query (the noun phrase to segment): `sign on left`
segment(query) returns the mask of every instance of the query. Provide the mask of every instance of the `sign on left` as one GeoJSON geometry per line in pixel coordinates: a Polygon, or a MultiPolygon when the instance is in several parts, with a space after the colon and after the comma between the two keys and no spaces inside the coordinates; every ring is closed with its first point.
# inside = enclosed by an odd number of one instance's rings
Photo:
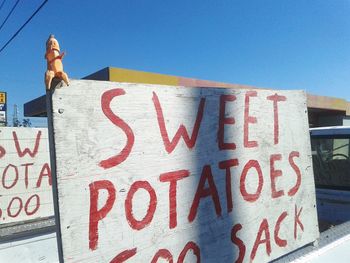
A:
{"type": "Polygon", "coordinates": [[[39,129],[35,128],[8,128],[0,128],[0,219],[0,226],[4,224],[49,217],[54,215],[52,198],[51,185],[52,184],[49,157],[48,138],[47,129],[43,128],[39,129]]]}

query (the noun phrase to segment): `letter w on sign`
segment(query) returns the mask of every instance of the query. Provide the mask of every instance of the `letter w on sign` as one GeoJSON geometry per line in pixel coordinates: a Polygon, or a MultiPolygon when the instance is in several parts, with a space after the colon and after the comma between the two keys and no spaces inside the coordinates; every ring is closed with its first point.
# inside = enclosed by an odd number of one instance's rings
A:
{"type": "Polygon", "coordinates": [[[205,98],[201,98],[199,106],[195,123],[193,129],[191,137],[189,136],[185,126],[181,124],[174,137],[172,141],[170,141],[167,129],[165,123],[164,117],[161,105],[157,94],[153,91],[153,100],[154,106],[156,110],[159,127],[164,144],[166,151],[170,154],[176,147],[181,137],[183,138],[188,148],[192,149],[196,142],[199,131],[200,126],[203,116],[205,102],[205,98]]]}
{"type": "MultiPolygon", "coordinates": [[[[31,150],[28,148],[24,148],[24,150],[22,150],[20,144],[20,140],[17,135],[16,131],[13,131],[13,138],[17,152],[18,156],[21,157],[25,156],[27,154],[31,155],[29,156],[33,158],[34,158],[38,152],[40,141],[41,133],[40,129],[37,133],[33,150],[31,150]]],[[[25,137],[24,140],[24,141],[28,141],[25,137]]]]}

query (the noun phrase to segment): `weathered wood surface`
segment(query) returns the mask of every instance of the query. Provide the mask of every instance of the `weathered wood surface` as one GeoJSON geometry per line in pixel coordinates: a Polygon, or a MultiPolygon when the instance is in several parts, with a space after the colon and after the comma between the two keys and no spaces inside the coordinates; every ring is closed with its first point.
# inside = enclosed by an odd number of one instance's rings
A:
{"type": "Polygon", "coordinates": [[[305,92],[299,91],[243,90],[205,88],[190,88],[91,81],[72,81],[69,87],[55,90],[52,98],[58,193],[64,262],[155,262],[167,259],[171,262],[230,262],[239,261],[267,262],[315,240],[318,236],[314,183],[311,159],[305,92]]]}
{"type": "Polygon", "coordinates": [[[9,128],[0,128],[0,174],[1,178],[0,187],[0,226],[5,224],[48,217],[54,215],[52,198],[51,177],[48,143],[48,134],[46,128],[9,128]]]}

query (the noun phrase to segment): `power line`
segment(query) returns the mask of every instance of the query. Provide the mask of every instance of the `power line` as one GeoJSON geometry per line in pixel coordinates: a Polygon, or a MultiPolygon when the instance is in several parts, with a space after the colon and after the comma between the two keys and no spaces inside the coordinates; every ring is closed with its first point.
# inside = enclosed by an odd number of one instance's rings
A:
{"type": "Polygon", "coordinates": [[[45,0],[37,9],[28,19],[16,32],[4,46],[0,49],[0,54],[7,46],[20,32],[31,20],[41,9],[48,1],[49,0],[45,0]]]}
{"type": "Polygon", "coordinates": [[[20,0],[17,0],[16,2],[7,16],[3,22],[0,27],[0,31],[1,30],[3,26],[4,26],[8,19],[11,15],[13,11],[14,11],[20,0]]]}
{"type": "Polygon", "coordinates": [[[3,0],[2,4],[0,6],[0,12],[2,8],[6,1],[7,0],[3,0]]]}

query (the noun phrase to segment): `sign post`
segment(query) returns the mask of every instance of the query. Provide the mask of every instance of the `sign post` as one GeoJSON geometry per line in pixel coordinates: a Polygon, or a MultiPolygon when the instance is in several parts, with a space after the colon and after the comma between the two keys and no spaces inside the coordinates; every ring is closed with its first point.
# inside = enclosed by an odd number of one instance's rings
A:
{"type": "Polygon", "coordinates": [[[173,262],[268,262],[314,241],[319,235],[317,222],[315,193],[307,118],[306,97],[303,91],[252,90],[209,88],[192,88],[80,80],[71,82],[70,87],[52,90],[51,131],[55,163],[54,170],[57,186],[55,199],[58,205],[56,211],[60,226],[61,256],[65,262],[156,262],[163,259],[173,262]]]}

